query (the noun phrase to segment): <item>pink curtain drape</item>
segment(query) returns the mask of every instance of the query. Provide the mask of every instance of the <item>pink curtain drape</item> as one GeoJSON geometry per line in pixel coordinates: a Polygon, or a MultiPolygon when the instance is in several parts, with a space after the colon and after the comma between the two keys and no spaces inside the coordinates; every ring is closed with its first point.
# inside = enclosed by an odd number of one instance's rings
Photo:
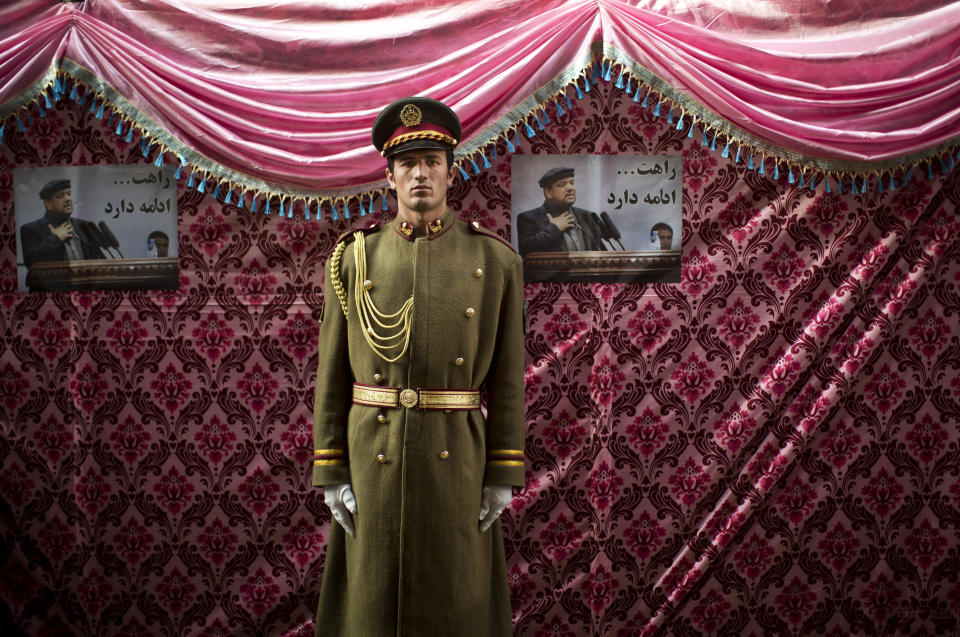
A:
{"type": "Polygon", "coordinates": [[[598,53],[656,89],[707,127],[767,154],[824,171],[866,172],[946,156],[960,138],[960,5],[921,0],[898,4],[896,13],[882,3],[831,2],[828,8],[813,2],[676,3],[596,0],[360,2],[248,2],[164,0],[149,3],[103,0],[66,4],[44,0],[19,0],[0,8],[0,118],[8,129],[41,112],[27,107],[61,71],[91,87],[154,141],[200,170],[242,187],[322,197],[345,196],[382,188],[382,162],[369,142],[369,127],[380,107],[410,93],[429,95],[451,103],[465,122],[464,153],[478,152],[566,88],[598,53]]]}

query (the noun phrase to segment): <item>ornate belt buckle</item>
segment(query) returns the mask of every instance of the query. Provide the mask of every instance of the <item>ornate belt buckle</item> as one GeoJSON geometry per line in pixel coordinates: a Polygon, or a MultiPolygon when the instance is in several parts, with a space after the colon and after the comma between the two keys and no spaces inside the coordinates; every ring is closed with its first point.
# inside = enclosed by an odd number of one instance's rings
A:
{"type": "Polygon", "coordinates": [[[405,389],[400,392],[399,399],[399,403],[406,408],[413,408],[417,406],[418,402],[418,391],[411,389],[405,389]]]}

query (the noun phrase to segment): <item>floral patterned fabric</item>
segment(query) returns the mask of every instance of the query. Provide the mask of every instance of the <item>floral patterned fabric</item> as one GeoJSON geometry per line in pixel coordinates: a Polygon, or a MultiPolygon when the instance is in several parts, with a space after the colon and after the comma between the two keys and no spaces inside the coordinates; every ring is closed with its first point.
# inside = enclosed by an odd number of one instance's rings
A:
{"type": "MultiPolygon", "coordinates": [[[[798,187],[711,151],[603,83],[543,131],[520,143],[522,153],[667,153],[684,155],[682,283],[649,285],[528,284],[527,288],[528,485],[503,516],[516,633],[532,636],[936,634],[957,629],[960,610],[958,531],[960,524],[960,253],[960,176],[915,174],[905,186],[857,195],[798,187]]],[[[322,267],[338,235],[366,217],[330,222],[254,214],[180,187],[180,290],[172,292],[25,294],[16,291],[12,177],[15,165],[144,163],[136,140],[127,145],[87,111],[65,99],[26,133],[8,131],[0,148],[0,538],[0,593],[11,622],[28,635],[311,635],[329,518],[319,490],[309,487],[316,328],[322,305],[322,267]]],[[[509,236],[510,163],[504,146],[490,169],[452,186],[453,212],[509,236]]]]}

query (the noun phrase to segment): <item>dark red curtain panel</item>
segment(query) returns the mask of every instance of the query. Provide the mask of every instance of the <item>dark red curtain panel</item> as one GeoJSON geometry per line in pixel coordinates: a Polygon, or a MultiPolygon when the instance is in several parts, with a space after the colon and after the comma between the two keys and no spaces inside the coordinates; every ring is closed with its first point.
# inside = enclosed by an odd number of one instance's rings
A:
{"type": "MultiPolygon", "coordinates": [[[[640,106],[612,83],[600,85],[531,139],[521,138],[519,153],[684,155],[682,282],[656,285],[528,284],[526,360],[528,485],[503,517],[516,631],[524,636],[953,634],[960,618],[958,531],[960,524],[960,242],[960,176],[916,173],[896,190],[830,193],[734,163],[640,106]]],[[[144,163],[137,140],[128,145],[85,108],[63,99],[34,128],[6,133],[0,152],[0,592],[14,626],[28,635],[310,635],[330,516],[317,489],[309,487],[316,323],[320,315],[322,266],[339,234],[369,217],[322,221],[252,214],[180,185],[180,288],[174,292],[17,293],[12,175],[16,166],[144,163]]],[[[452,187],[454,213],[509,236],[510,162],[503,142],[490,169],[452,187]]]]}

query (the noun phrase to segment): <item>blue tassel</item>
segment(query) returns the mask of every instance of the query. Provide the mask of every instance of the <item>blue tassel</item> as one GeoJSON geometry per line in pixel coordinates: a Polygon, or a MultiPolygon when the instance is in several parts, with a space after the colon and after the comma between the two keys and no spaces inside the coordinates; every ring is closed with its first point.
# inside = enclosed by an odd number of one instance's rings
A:
{"type": "Polygon", "coordinates": [[[903,186],[905,186],[912,180],[912,176],[915,166],[911,166],[905,176],[903,182],[903,186]]]}
{"type": "Polygon", "coordinates": [[[592,64],[592,71],[590,81],[595,84],[597,83],[597,80],[601,73],[601,68],[595,64],[592,64]]]}
{"type": "MultiPolygon", "coordinates": [[[[607,62],[603,62],[599,75],[601,78],[607,74],[607,62]]],[[[594,83],[596,83],[595,80],[594,83]]]]}
{"type": "Polygon", "coordinates": [[[631,78],[629,76],[628,79],[626,87],[625,92],[628,96],[632,94],[631,82],[631,78]]]}
{"type": "Polygon", "coordinates": [[[838,194],[843,194],[844,192],[843,188],[842,175],[838,180],[838,188],[837,190],[838,194]]]}
{"type": "Polygon", "coordinates": [[[568,110],[572,110],[572,102],[569,96],[565,93],[564,92],[564,97],[566,101],[567,107],[568,110]]]}
{"type": "Polygon", "coordinates": [[[612,67],[612,61],[608,66],[606,72],[603,76],[604,81],[609,82],[611,81],[612,67]]]}
{"type": "Polygon", "coordinates": [[[649,89],[645,96],[641,105],[642,108],[647,108],[650,94],[651,90],[650,92],[649,89]]]}
{"type": "Polygon", "coordinates": [[[283,218],[285,215],[284,201],[281,197],[279,201],[280,203],[280,210],[278,216],[279,217],[283,218]]]}
{"type": "Polygon", "coordinates": [[[254,213],[257,212],[257,204],[256,199],[257,195],[255,194],[254,194],[251,200],[250,211],[254,213]]]}
{"type": "Polygon", "coordinates": [[[77,89],[76,85],[74,85],[71,91],[69,96],[71,100],[76,101],[78,96],[77,89]]]}
{"type": "MultiPolygon", "coordinates": [[[[481,155],[483,161],[483,165],[484,169],[488,169],[491,168],[491,165],[487,158],[484,153],[484,155],[481,155]]],[[[495,148],[494,151],[495,153],[495,148]]]]}
{"type": "Polygon", "coordinates": [[[130,127],[128,130],[125,140],[128,143],[132,142],[133,128],[132,121],[130,127]]]}
{"type": "Polygon", "coordinates": [[[46,117],[46,113],[39,103],[36,105],[41,119],[46,117]]]}
{"type": "Polygon", "coordinates": [[[197,188],[197,192],[204,193],[205,191],[207,178],[206,180],[206,176],[201,182],[197,188]]]}
{"type": "Polygon", "coordinates": [[[360,200],[361,216],[365,216],[368,214],[373,214],[373,194],[371,194],[369,200],[368,208],[364,210],[362,199],[360,200]]]}
{"type": "Polygon", "coordinates": [[[948,166],[948,171],[952,171],[955,166],[955,161],[952,154],[948,154],[949,163],[948,166]]]}
{"type": "Polygon", "coordinates": [[[704,129],[702,138],[701,145],[707,147],[709,142],[706,133],[704,129]]]}
{"type": "Polygon", "coordinates": [[[691,123],[687,136],[687,138],[693,138],[694,135],[695,121],[691,121],[691,123]]]}
{"type": "Polygon", "coordinates": [[[715,152],[716,148],[716,140],[718,136],[718,133],[715,133],[713,140],[711,141],[710,150],[715,152]]]}
{"type": "Polygon", "coordinates": [[[123,124],[122,120],[118,120],[118,121],[115,133],[119,136],[122,136],[123,130],[123,124]]]}
{"type": "Polygon", "coordinates": [[[661,112],[661,102],[659,99],[658,102],[652,113],[654,117],[659,117],[661,112]]]}
{"type": "MultiPolygon", "coordinates": [[[[730,141],[728,140],[721,154],[722,159],[723,158],[729,158],[729,155],[730,141]]],[[[792,180],[791,183],[793,183],[792,180]]]]}
{"type": "MultiPolygon", "coordinates": [[[[287,217],[292,219],[293,215],[293,207],[294,203],[292,199],[287,210],[287,217]]],[[[345,203],[345,215],[348,219],[349,215],[347,210],[346,201],[345,203]]]]}
{"type": "Polygon", "coordinates": [[[91,105],[89,111],[92,114],[96,112],[96,100],[94,99],[92,100],[91,101],[91,105]]]}
{"type": "Polygon", "coordinates": [[[584,95],[580,88],[578,83],[575,82],[575,86],[578,100],[582,100],[584,97],[584,95]]]}
{"type": "Polygon", "coordinates": [[[188,188],[193,188],[194,186],[194,173],[191,173],[191,174],[188,180],[187,185],[188,188]]]}
{"type": "MultiPolygon", "coordinates": [[[[591,83],[586,77],[584,78],[585,82],[584,91],[585,93],[589,93],[591,90],[591,83]]],[[[596,83],[596,78],[594,78],[592,82],[596,83]]]]}
{"type": "Polygon", "coordinates": [[[535,136],[535,132],[531,126],[530,126],[529,122],[525,121],[525,131],[528,138],[531,138],[535,136]]]}
{"type": "Polygon", "coordinates": [[[824,180],[825,187],[826,193],[832,193],[830,185],[829,177],[825,175],[824,180]]]}
{"type": "Polygon", "coordinates": [[[141,141],[140,148],[142,153],[144,157],[146,156],[148,151],[147,148],[146,144],[146,140],[144,137],[141,141]]]}
{"type": "Polygon", "coordinates": [[[678,119],[676,130],[683,130],[684,126],[683,117],[682,113],[681,115],[678,119]]]}
{"type": "Polygon", "coordinates": [[[155,167],[162,167],[163,165],[163,153],[162,148],[158,153],[158,155],[154,163],[155,167]]]}
{"type": "Polygon", "coordinates": [[[113,125],[113,121],[114,115],[111,111],[109,118],[108,117],[107,127],[112,129],[113,125]]]}
{"type": "Polygon", "coordinates": [[[878,175],[878,185],[877,192],[883,192],[882,174],[878,175]]]}
{"type": "Polygon", "coordinates": [[[943,161],[942,157],[938,157],[939,163],[940,161],[941,171],[944,175],[948,172],[948,168],[946,163],[943,161]]]}
{"type": "Polygon", "coordinates": [[[615,84],[615,87],[620,89],[624,89],[625,87],[622,80],[623,76],[623,72],[622,69],[615,84]]]}
{"type": "Polygon", "coordinates": [[[798,188],[802,189],[804,185],[804,180],[805,176],[804,172],[801,171],[798,186],[798,188]]]}
{"type": "Polygon", "coordinates": [[[508,132],[505,138],[506,144],[507,144],[508,150],[511,154],[515,152],[515,148],[511,141],[509,137],[509,132],[508,132]]]}
{"type": "Polygon", "coordinates": [[[26,132],[26,129],[19,117],[17,118],[18,130],[20,132],[26,132]]]}
{"type": "Polygon", "coordinates": [[[389,209],[386,196],[383,193],[381,196],[381,209],[382,211],[386,211],[389,209]]]}
{"type": "Polygon", "coordinates": [[[765,174],[765,163],[766,159],[765,157],[759,161],[759,167],[758,174],[763,175],[765,174]]]}
{"type": "Polygon", "coordinates": [[[794,175],[792,171],[792,168],[788,168],[788,184],[795,184],[796,182],[794,175]]]}
{"type": "Polygon", "coordinates": [[[47,109],[52,109],[53,105],[50,100],[48,95],[44,92],[45,104],[47,109]]]}
{"type": "Polygon", "coordinates": [[[932,161],[928,162],[928,173],[927,175],[928,179],[933,179],[933,168],[932,161]]]}
{"type": "Polygon", "coordinates": [[[670,107],[668,112],[667,123],[669,124],[673,124],[673,122],[672,107],[670,107]]]}
{"type": "Polygon", "coordinates": [[[498,156],[497,145],[496,143],[493,144],[491,158],[495,160],[496,160],[498,156]]]}
{"type": "MultiPolygon", "coordinates": [[[[304,210],[304,214],[305,220],[310,220],[309,203],[310,202],[305,202],[304,210]]],[[[363,211],[362,202],[361,200],[361,211],[363,211]]]]}
{"type": "Polygon", "coordinates": [[[754,159],[752,154],[751,154],[748,162],[747,169],[752,170],[754,169],[754,159]]]}
{"type": "Polygon", "coordinates": [[[224,200],[224,204],[230,204],[232,200],[232,188],[227,190],[227,194],[225,199],[224,200]]]}
{"type": "Polygon", "coordinates": [[[470,162],[472,167],[474,171],[474,175],[479,175],[480,170],[479,169],[479,168],[474,160],[470,159],[470,162]]]}
{"type": "Polygon", "coordinates": [[[779,180],[779,170],[778,163],[779,162],[775,161],[774,166],[774,174],[773,179],[775,180],[779,180]]]}
{"type": "Polygon", "coordinates": [[[640,93],[640,89],[639,84],[634,94],[633,101],[634,103],[638,103],[640,101],[639,99],[640,93]]]}
{"type": "Polygon", "coordinates": [[[543,123],[535,111],[534,113],[535,121],[536,121],[538,130],[543,131],[544,129],[544,124],[549,123],[549,120],[546,115],[546,111],[544,111],[544,118],[543,123]]]}
{"type": "Polygon", "coordinates": [[[809,189],[811,192],[815,190],[815,177],[812,173],[811,178],[809,184],[809,189]]]}
{"type": "Polygon", "coordinates": [[[740,159],[742,146],[738,144],[738,148],[736,153],[735,162],[735,163],[739,163],[740,159]]]}
{"type": "Polygon", "coordinates": [[[186,164],[186,160],[182,156],[178,156],[180,163],[175,173],[175,179],[178,180],[181,178],[182,170],[185,164],[186,164]]]}
{"type": "MultiPolygon", "coordinates": [[[[271,211],[271,200],[269,196],[266,199],[266,206],[264,212],[265,215],[269,215],[271,214],[270,209],[271,211]]],[[[336,216],[333,217],[336,218],[336,216]]]]}
{"type": "Polygon", "coordinates": [[[891,173],[889,181],[889,190],[893,191],[897,189],[894,179],[893,174],[891,173]]]}
{"type": "Polygon", "coordinates": [[[0,139],[1,141],[3,137],[4,127],[5,129],[5,124],[0,124],[0,139]]]}
{"type": "Polygon", "coordinates": [[[85,90],[78,103],[78,106],[84,106],[85,103],[88,96],[89,92],[88,90],[85,90]]]}
{"type": "MultiPolygon", "coordinates": [[[[349,208],[349,204],[348,200],[344,200],[344,216],[345,220],[350,218],[349,208]]],[[[292,201],[291,203],[291,214],[292,212],[292,201]]]]}
{"type": "Polygon", "coordinates": [[[457,167],[465,180],[469,180],[469,176],[464,170],[461,166],[457,165],[457,167]]]}
{"type": "Polygon", "coordinates": [[[238,197],[237,205],[242,211],[245,207],[244,200],[245,199],[246,191],[241,191],[240,195],[238,197]]]}
{"type": "Polygon", "coordinates": [[[339,219],[338,212],[334,204],[335,203],[331,201],[330,208],[331,206],[331,213],[332,217],[335,221],[339,219]]]}
{"type": "Polygon", "coordinates": [[[555,101],[554,102],[556,113],[558,118],[564,116],[565,112],[563,108],[559,102],[555,101]]]}
{"type": "Polygon", "coordinates": [[[96,118],[98,119],[102,119],[102,118],[104,111],[105,102],[102,102],[99,108],[96,113],[96,118]]]}

